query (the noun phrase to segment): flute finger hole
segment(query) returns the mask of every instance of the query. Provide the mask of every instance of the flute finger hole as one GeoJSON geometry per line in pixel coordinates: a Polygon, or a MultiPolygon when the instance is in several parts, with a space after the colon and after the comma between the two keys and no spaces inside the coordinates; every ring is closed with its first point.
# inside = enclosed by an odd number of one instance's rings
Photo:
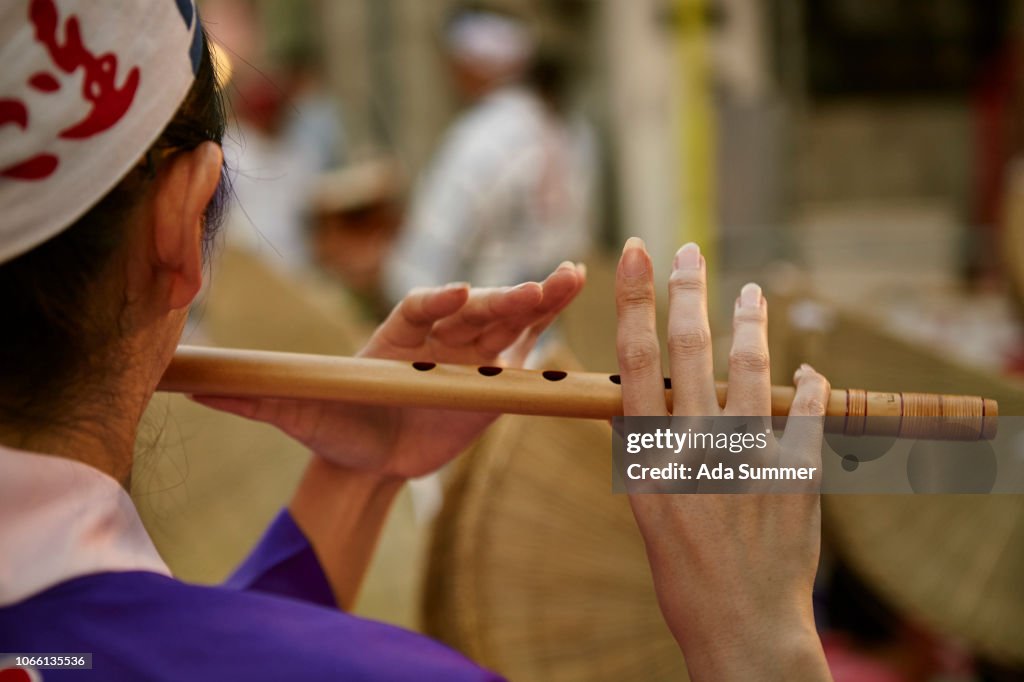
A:
{"type": "Polygon", "coordinates": [[[478,368],[478,371],[481,375],[490,377],[499,375],[504,369],[500,367],[490,366],[483,366],[478,368]]]}
{"type": "Polygon", "coordinates": [[[542,376],[549,381],[560,381],[567,377],[567,373],[563,371],[553,370],[546,370],[542,372],[542,376]]]}
{"type": "Polygon", "coordinates": [[[413,362],[412,364],[413,368],[419,371],[428,371],[433,369],[436,367],[436,363],[432,362],[424,362],[413,362]]]}
{"type": "MultiPolygon", "coordinates": [[[[621,385],[621,376],[617,374],[609,375],[609,380],[614,384],[621,385]]],[[[663,380],[663,384],[665,389],[671,389],[672,385],[671,378],[665,377],[663,380]]]]}

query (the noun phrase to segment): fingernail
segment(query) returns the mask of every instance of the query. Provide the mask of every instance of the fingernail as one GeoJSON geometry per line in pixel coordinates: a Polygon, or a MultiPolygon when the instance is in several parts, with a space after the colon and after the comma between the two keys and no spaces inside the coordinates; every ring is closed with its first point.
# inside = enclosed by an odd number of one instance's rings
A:
{"type": "Polygon", "coordinates": [[[635,237],[630,237],[624,246],[622,267],[625,275],[633,277],[645,275],[647,271],[647,261],[645,244],[642,239],[635,237]]]}
{"type": "Polygon", "coordinates": [[[572,261],[566,260],[559,264],[556,270],[568,269],[572,269],[575,267],[572,261]]]}
{"type": "Polygon", "coordinates": [[[586,276],[587,272],[587,267],[585,263],[580,262],[576,264],[576,269],[578,273],[582,276],[586,276]]]}
{"type": "Polygon", "coordinates": [[[806,371],[816,371],[810,364],[806,363],[801,363],[800,368],[806,371]]]}
{"type": "Polygon", "coordinates": [[[756,308],[760,307],[762,292],[760,286],[755,283],[748,283],[741,288],[740,299],[740,307],[747,308],[756,308]]]}
{"type": "Polygon", "coordinates": [[[700,247],[695,242],[689,242],[681,247],[677,252],[674,259],[674,269],[696,269],[700,267],[700,247]]]}
{"type": "Polygon", "coordinates": [[[469,288],[470,284],[467,282],[452,282],[447,284],[442,288],[445,290],[449,290],[469,288]]]}

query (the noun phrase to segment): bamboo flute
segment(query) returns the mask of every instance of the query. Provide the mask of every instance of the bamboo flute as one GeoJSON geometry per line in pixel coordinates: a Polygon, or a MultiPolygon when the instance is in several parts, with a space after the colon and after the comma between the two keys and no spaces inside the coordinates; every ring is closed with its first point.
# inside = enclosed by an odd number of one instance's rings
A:
{"type": "MultiPolygon", "coordinates": [[[[217,348],[180,346],[157,390],[201,395],[311,399],[371,404],[582,418],[607,419],[623,413],[619,375],[555,370],[529,370],[217,348]]],[[[826,430],[851,435],[871,435],[960,440],[993,439],[997,428],[998,406],[994,400],[973,396],[871,391],[833,388],[826,409],[826,430]]],[[[796,393],[794,387],[772,386],[772,415],[786,416],[796,393]]],[[[721,382],[716,385],[720,404],[724,404],[727,385],[721,382]]],[[[666,404],[671,408],[671,389],[666,378],[666,404]]]]}

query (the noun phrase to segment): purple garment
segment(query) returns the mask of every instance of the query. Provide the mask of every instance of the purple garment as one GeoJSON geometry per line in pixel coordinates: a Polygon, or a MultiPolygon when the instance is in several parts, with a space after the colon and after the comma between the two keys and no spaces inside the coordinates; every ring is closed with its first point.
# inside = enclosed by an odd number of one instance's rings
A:
{"type": "Polygon", "coordinates": [[[258,591],[283,596],[333,608],[337,608],[332,591],[313,548],[288,511],[284,509],[269,527],[257,547],[225,582],[225,586],[233,589],[258,591]]]}
{"type": "Polygon", "coordinates": [[[501,680],[451,649],[418,634],[343,613],[335,607],[330,587],[309,543],[286,511],[274,521],[255,550],[224,586],[194,586],[158,574],[139,571],[99,573],[71,579],[11,606],[0,608],[0,653],[93,653],[93,670],[43,670],[42,677],[46,682],[137,681],[261,681],[308,680],[481,682],[501,680]]]}

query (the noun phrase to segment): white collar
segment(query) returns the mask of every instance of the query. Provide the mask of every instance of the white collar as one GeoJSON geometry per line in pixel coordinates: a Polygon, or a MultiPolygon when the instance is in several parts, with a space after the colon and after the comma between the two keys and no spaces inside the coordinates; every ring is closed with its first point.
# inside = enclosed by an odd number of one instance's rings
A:
{"type": "Polygon", "coordinates": [[[82,575],[114,571],[147,571],[170,575],[170,571],[157,552],[141,521],[130,497],[114,479],[94,468],[68,459],[19,451],[0,446],[0,606],[16,603],[57,584],[82,575]]]}

